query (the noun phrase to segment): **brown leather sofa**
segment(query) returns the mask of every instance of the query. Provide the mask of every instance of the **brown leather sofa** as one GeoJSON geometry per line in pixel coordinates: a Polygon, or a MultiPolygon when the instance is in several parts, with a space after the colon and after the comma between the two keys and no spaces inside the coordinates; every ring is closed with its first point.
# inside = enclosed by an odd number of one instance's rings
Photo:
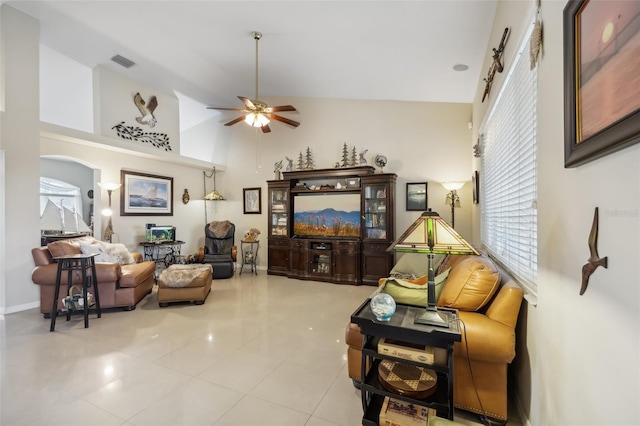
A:
{"type": "MultiPolygon", "coordinates": [[[[452,256],[444,260],[440,270],[450,267],[450,271],[437,302],[438,306],[444,306],[458,309],[462,332],[462,341],[454,345],[454,404],[458,408],[503,422],[507,421],[507,368],[515,356],[515,328],[523,295],[523,291],[506,272],[498,268],[486,255],[480,256],[452,256]]],[[[361,350],[363,339],[358,326],[352,323],[347,326],[345,340],[348,346],[348,373],[358,387],[361,380],[361,350]]],[[[426,272],[426,255],[424,263],[426,272]]]]}
{"type": "MultiPolygon", "coordinates": [[[[127,310],[133,310],[141,299],[151,292],[154,284],[155,262],[151,261],[143,261],[141,253],[130,253],[135,263],[127,264],[96,262],[96,269],[101,308],[108,308],[121,307],[127,310]]],[[[32,254],[35,265],[32,275],[32,281],[40,287],[40,310],[46,318],[50,317],[53,301],[57,270],[57,264],[53,258],[67,254],[81,254],[80,243],[90,243],[96,241],[91,237],[84,237],[53,242],[45,246],[32,249],[32,254]]],[[[67,274],[63,271],[60,287],[60,299],[67,295],[67,274]]],[[[81,275],[73,273],[72,285],[81,284],[81,275]]],[[[58,309],[62,309],[62,303],[58,300],[58,309]]]]}

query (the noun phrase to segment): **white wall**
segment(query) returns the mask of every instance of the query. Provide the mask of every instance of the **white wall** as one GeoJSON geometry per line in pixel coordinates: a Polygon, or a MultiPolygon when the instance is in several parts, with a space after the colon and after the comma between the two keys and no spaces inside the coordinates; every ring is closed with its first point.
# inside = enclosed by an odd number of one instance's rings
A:
{"type": "Polygon", "coordinates": [[[39,192],[39,89],[38,76],[39,26],[38,21],[10,7],[2,5],[2,35],[4,67],[4,78],[10,83],[5,85],[5,111],[3,116],[0,143],[5,152],[4,199],[9,201],[4,210],[5,231],[1,238],[9,244],[10,249],[5,251],[2,261],[4,268],[4,278],[0,283],[4,282],[4,305],[0,307],[6,314],[13,310],[32,306],[37,297],[37,288],[29,284],[33,261],[30,255],[30,249],[39,245],[39,200],[37,196],[39,192]]]}
{"type": "MultiPolygon", "coordinates": [[[[128,170],[173,178],[173,216],[120,216],[121,191],[117,191],[112,194],[112,208],[114,212],[112,219],[115,234],[113,241],[125,244],[130,250],[143,252],[138,244],[145,240],[145,223],[154,223],[161,225],[176,225],[177,238],[186,242],[182,249],[182,255],[195,254],[204,242],[204,223],[203,178],[201,169],[137,156],[133,153],[105,150],[98,145],[70,142],[65,138],[41,137],[40,154],[44,156],[53,155],[61,155],[85,162],[102,171],[101,180],[107,182],[120,182],[120,170],[128,170]],[[185,187],[189,190],[192,201],[185,205],[181,199],[185,187]]],[[[100,197],[101,205],[108,206],[108,193],[95,188],[94,199],[100,197]]],[[[105,229],[95,229],[96,238],[101,238],[105,229]]],[[[101,211],[96,206],[96,215],[101,211]]]]}
{"type": "MultiPolygon", "coordinates": [[[[565,1],[543,1],[541,10],[544,29],[544,53],[539,66],[538,93],[538,281],[537,307],[525,302],[518,329],[517,357],[513,365],[518,402],[530,425],[628,425],[640,423],[640,371],[639,365],[640,273],[637,264],[640,254],[640,145],[636,145],[577,168],[564,169],[563,67],[562,16],[565,1]],[[587,291],[580,297],[581,269],[590,255],[587,243],[596,206],[600,209],[598,249],[601,256],[609,256],[609,269],[599,268],[591,277],[587,291]]],[[[513,27],[505,55],[508,67],[525,27],[531,21],[530,2],[502,1],[499,6],[491,40],[498,40],[505,26],[513,27]]],[[[474,122],[481,121],[488,107],[479,101],[485,84],[480,81],[474,109],[474,122]]],[[[491,93],[498,93],[503,76],[498,74],[491,93]]],[[[486,58],[491,57],[490,44],[487,48],[486,58]]]]}
{"type": "MultiPolygon", "coordinates": [[[[116,131],[113,127],[122,122],[127,126],[140,127],[144,133],[164,133],[169,137],[171,148],[169,155],[180,155],[179,111],[178,100],[174,93],[165,93],[116,73],[103,66],[98,66],[93,69],[94,87],[94,113],[96,134],[111,138],[118,138],[116,131]],[[136,118],[142,115],[134,103],[134,96],[138,91],[147,104],[152,95],[157,97],[158,106],[153,113],[157,121],[154,127],[137,123],[136,118]]],[[[132,140],[127,142],[134,150],[147,151],[155,149],[148,143],[132,140]]]]}
{"type": "Polygon", "coordinates": [[[94,128],[93,117],[93,78],[91,69],[55,51],[44,45],[40,45],[40,120],[51,123],[88,132],[92,132],[94,128]]]}
{"type": "MultiPolygon", "coordinates": [[[[121,242],[134,250],[144,238],[144,223],[176,225],[178,238],[185,241],[182,254],[194,254],[204,241],[205,209],[209,220],[230,219],[238,226],[236,244],[247,229],[254,227],[267,232],[266,181],[274,178],[273,164],[287,156],[293,158],[310,146],[317,168],[330,168],[340,159],[343,145],[356,146],[358,152],[368,148],[367,159],[371,165],[376,154],[385,154],[390,161],[384,171],[398,173],[396,217],[396,233],[404,231],[420,213],[405,211],[405,188],[407,182],[428,182],[429,207],[449,218],[449,209],[444,203],[446,191],[438,182],[454,180],[470,181],[472,171],[468,161],[471,133],[467,126],[471,112],[470,104],[440,104],[312,99],[265,99],[270,105],[293,104],[300,112],[286,115],[303,123],[296,130],[277,122],[272,124],[273,133],[263,134],[241,123],[228,128],[222,125],[234,117],[232,112],[192,128],[201,144],[206,144],[206,131],[211,132],[214,148],[210,153],[204,150],[202,161],[188,164],[179,157],[178,146],[168,155],[155,148],[115,138],[110,129],[126,110],[132,125],[138,113],[131,99],[138,89],[146,100],[152,94],[158,96],[160,106],[169,105],[165,111],[175,108],[169,117],[158,115],[157,132],[165,125],[178,129],[177,101],[174,96],[161,93],[104,69],[96,69],[94,97],[96,116],[95,124],[102,134],[92,135],[57,126],[42,125],[42,136],[38,138],[38,98],[36,90],[29,105],[32,120],[28,129],[33,135],[34,149],[25,157],[23,131],[19,140],[11,140],[6,151],[7,168],[6,181],[8,199],[29,200],[20,212],[24,224],[25,212],[33,212],[33,225],[19,228],[17,237],[25,246],[12,252],[21,265],[11,285],[20,293],[5,300],[8,306],[16,305],[16,300],[37,301],[36,286],[31,283],[30,276],[33,265],[29,250],[39,244],[37,204],[40,170],[32,164],[39,164],[39,156],[63,156],[76,159],[95,168],[103,181],[119,181],[122,169],[174,177],[174,217],[153,217],[119,216],[120,193],[113,195],[113,224],[121,242]],[[203,170],[210,172],[211,159],[220,151],[225,162],[217,175],[217,188],[228,201],[204,203],[203,170]],[[261,187],[263,191],[262,215],[243,215],[242,188],[261,187]],[[193,200],[185,206],[181,201],[181,195],[186,187],[193,200]]],[[[456,228],[465,237],[471,235],[471,185],[467,184],[461,191],[462,207],[456,210],[456,228]]],[[[37,85],[37,21],[28,36],[35,40],[35,45],[20,46],[34,57],[32,91],[37,85]]],[[[108,202],[106,192],[95,189],[96,211],[108,202]]],[[[257,262],[260,268],[266,268],[266,235],[262,236],[264,243],[257,262]]],[[[213,188],[213,180],[207,179],[207,191],[213,188]]],[[[11,75],[19,82],[25,77],[11,75]]],[[[101,236],[103,229],[97,228],[96,234],[101,236]]]]}
{"type": "MultiPolygon", "coordinates": [[[[174,177],[174,217],[132,217],[119,215],[120,201],[119,194],[113,195],[114,227],[122,242],[133,250],[144,238],[144,223],[171,224],[177,227],[178,238],[185,241],[182,254],[195,254],[204,241],[205,207],[208,221],[229,219],[237,225],[237,245],[246,230],[255,227],[266,233],[267,226],[266,181],[274,178],[273,164],[286,156],[297,158],[299,152],[311,148],[317,168],[331,168],[335,162],[340,160],[343,143],[356,146],[358,151],[368,149],[367,158],[370,165],[377,153],[385,154],[390,161],[384,172],[398,173],[396,217],[398,233],[404,231],[420,213],[405,211],[405,188],[407,182],[429,181],[429,206],[449,218],[449,207],[444,204],[446,190],[438,183],[447,180],[470,180],[471,172],[466,159],[469,154],[470,129],[466,128],[471,105],[299,99],[267,100],[270,104],[293,103],[301,112],[296,118],[303,123],[297,130],[274,122],[271,134],[257,133],[243,123],[226,128],[219,123],[229,121],[229,117],[220,118],[218,123],[211,122],[201,125],[217,131],[217,141],[226,146],[228,162],[226,169],[218,169],[215,188],[226,197],[226,201],[204,203],[204,183],[208,192],[213,188],[213,179],[203,180],[203,171],[210,171],[134,156],[127,152],[105,151],[99,145],[67,142],[66,138],[42,137],[41,155],[63,155],[89,162],[102,171],[102,180],[119,182],[121,168],[174,177]],[[262,187],[262,215],[243,215],[242,188],[262,187]],[[374,113],[386,118],[370,129],[354,127],[352,121],[361,122],[374,113]],[[185,187],[193,200],[185,207],[180,200],[185,187]]],[[[456,229],[464,235],[470,235],[471,187],[470,182],[461,190],[462,208],[456,209],[456,229]]],[[[266,235],[262,235],[264,243],[258,261],[259,268],[267,268],[266,235]]],[[[102,197],[102,204],[107,205],[106,192],[102,197]]]]}
{"type": "Polygon", "coordinates": [[[224,167],[228,164],[228,157],[229,147],[227,142],[220,139],[219,135],[228,132],[217,119],[210,119],[181,131],[181,155],[218,164],[224,167]]]}
{"type": "MultiPolygon", "coordinates": [[[[456,209],[456,229],[465,237],[471,235],[471,168],[469,163],[471,132],[467,126],[471,110],[469,104],[395,102],[292,98],[265,98],[269,105],[293,104],[300,112],[281,114],[302,123],[295,129],[280,123],[269,124],[273,132],[264,135],[241,123],[221,129],[217,139],[228,146],[228,168],[217,178],[217,188],[228,200],[210,204],[210,218],[233,220],[240,236],[251,227],[256,227],[264,233],[267,229],[266,181],[274,179],[274,163],[287,157],[297,160],[299,153],[310,147],[316,168],[331,168],[340,160],[344,142],[350,148],[355,145],[357,152],[367,149],[366,159],[371,166],[376,154],[383,154],[389,159],[384,171],[398,174],[396,193],[396,234],[401,233],[419,216],[421,212],[406,212],[406,182],[428,182],[428,206],[448,220],[451,208],[445,204],[446,191],[439,182],[455,180],[470,181],[459,191],[462,207],[456,209]],[[262,187],[262,215],[243,215],[242,187],[262,187]]],[[[258,264],[266,267],[266,244],[260,248],[258,264]]],[[[220,118],[220,122],[226,122],[235,117],[232,112],[220,118]]]]}

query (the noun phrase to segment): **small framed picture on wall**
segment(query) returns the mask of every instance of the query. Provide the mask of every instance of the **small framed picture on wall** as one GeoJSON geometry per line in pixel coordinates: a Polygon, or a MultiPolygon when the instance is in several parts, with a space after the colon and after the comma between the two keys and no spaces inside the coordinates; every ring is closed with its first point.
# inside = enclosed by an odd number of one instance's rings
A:
{"type": "Polygon", "coordinates": [[[427,211],[427,182],[421,182],[419,183],[407,183],[406,188],[406,211],[427,211]]]}
{"type": "Polygon", "coordinates": [[[473,203],[478,205],[479,201],[479,186],[480,188],[479,179],[479,172],[477,171],[476,170],[472,176],[472,181],[473,189],[472,187],[473,195],[473,203]]]}
{"type": "Polygon", "coordinates": [[[261,214],[261,188],[243,188],[243,198],[244,214],[261,214]]]}

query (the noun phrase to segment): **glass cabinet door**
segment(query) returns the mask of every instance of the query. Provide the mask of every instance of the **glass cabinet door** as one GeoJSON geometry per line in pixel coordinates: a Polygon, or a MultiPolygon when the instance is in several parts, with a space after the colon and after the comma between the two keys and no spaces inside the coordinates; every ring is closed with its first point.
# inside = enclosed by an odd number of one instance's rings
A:
{"type": "Polygon", "coordinates": [[[387,239],[387,207],[388,203],[387,190],[387,185],[383,184],[377,185],[368,185],[364,187],[364,207],[363,211],[364,221],[364,233],[363,237],[367,239],[378,239],[383,240],[387,239]]]}
{"type": "Polygon", "coordinates": [[[311,273],[315,275],[324,275],[328,276],[332,275],[331,266],[331,253],[323,252],[312,251],[311,255],[312,257],[311,261],[312,267],[311,273]]]}
{"type": "Polygon", "coordinates": [[[288,236],[288,191],[284,189],[270,189],[269,193],[270,207],[271,214],[269,231],[271,236],[288,236]]]}

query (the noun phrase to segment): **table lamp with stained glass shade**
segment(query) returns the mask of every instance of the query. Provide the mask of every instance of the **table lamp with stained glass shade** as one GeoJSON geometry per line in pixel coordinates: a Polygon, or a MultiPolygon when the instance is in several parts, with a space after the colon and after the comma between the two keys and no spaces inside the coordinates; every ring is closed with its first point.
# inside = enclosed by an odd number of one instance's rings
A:
{"type": "Polygon", "coordinates": [[[428,271],[427,306],[424,312],[416,316],[414,323],[440,327],[449,327],[451,314],[446,311],[439,311],[436,306],[433,262],[434,254],[469,255],[479,255],[478,251],[467,242],[435,212],[425,211],[386,251],[391,251],[428,254],[428,271]]]}

